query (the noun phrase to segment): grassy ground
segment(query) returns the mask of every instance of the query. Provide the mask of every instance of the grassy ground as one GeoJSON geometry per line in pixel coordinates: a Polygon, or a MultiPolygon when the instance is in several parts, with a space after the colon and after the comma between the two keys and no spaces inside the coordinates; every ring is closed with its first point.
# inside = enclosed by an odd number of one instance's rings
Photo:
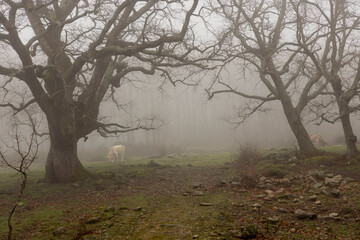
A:
{"type": "MultiPolygon", "coordinates": [[[[350,218],[340,220],[297,220],[293,214],[294,209],[314,204],[304,201],[295,204],[292,198],[284,198],[280,195],[291,194],[298,198],[307,196],[306,187],[301,183],[281,187],[283,192],[278,194],[276,200],[268,201],[257,198],[264,190],[244,184],[242,180],[244,175],[257,175],[282,171],[287,176],[298,174],[306,175],[309,168],[325,168],[331,171],[356,172],[358,164],[333,164],[334,158],[325,157],[308,159],[295,166],[284,162],[259,161],[255,163],[235,164],[236,154],[225,152],[215,152],[172,156],[151,160],[147,158],[133,158],[121,164],[104,162],[90,163],[84,166],[97,177],[77,184],[59,185],[48,185],[42,182],[43,170],[34,168],[30,174],[29,183],[20,207],[16,211],[13,220],[15,239],[166,239],[239,239],[239,234],[252,229],[257,233],[257,239],[360,239],[359,223],[356,214],[360,213],[359,183],[354,183],[348,190],[342,190],[342,198],[338,199],[320,195],[322,203],[320,207],[313,207],[318,214],[341,210],[350,212],[350,218]],[[257,210],[252,207],[256,203],[260,203],[262,207],[257,210]],[[276,215],[280,219],[276,221],[269,221],[276,215]],[[277,212],[278,208],[286,209],[283,213],[277,212]]],[[[8,213],[16,197],[19,181],[17,176],[10,172],[2,170],[0,174],[0,239],[5,239],[7,232],[6,222],[8,213]]]]}

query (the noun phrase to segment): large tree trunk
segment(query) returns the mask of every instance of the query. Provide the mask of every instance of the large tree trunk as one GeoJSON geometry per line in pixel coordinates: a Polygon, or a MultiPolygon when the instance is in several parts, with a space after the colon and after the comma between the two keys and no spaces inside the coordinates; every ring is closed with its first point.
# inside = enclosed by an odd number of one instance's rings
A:
{"type": "Polygon", "coordinates": [[[71,113],[73,109],[60,106],[57,110],[47,115],[50,138],[50,148],[46,162],[45,169],[46,171],[45,176],[45,180],[50,183],[65,183],[72,182],[86,178],[90,175],[84,168],[78,158],[77,151],[77,143],[79,138],[76,134],[77,128],[75,122],[71,113]]]}
{"type": "Polygon", "coordinates": [[[80,162],[77,155],[77,141],[69,142],[55,140],[53,139],[57,137],[51,137],[51,143],[50,148],[46,162],[45,169],[46,171],[45,176],[45,180],[50,183],[66,183],[75,181],[83,179],[89,176],[89,174],[84,168],[80,162]]]}

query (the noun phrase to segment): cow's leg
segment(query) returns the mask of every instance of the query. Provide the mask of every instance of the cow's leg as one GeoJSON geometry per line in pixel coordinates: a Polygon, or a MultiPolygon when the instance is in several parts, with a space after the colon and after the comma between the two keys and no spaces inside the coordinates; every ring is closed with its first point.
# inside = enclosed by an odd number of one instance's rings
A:
{"type": "Polygon", "coordinates": [[[124,151],[122,151],[121,156],[121,161],[124,161],[124,151]]]}

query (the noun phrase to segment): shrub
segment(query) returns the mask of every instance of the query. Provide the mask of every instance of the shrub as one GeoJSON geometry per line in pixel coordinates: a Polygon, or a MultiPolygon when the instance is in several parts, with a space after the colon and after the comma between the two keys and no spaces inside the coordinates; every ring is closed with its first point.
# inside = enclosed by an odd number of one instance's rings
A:
{"type": "Polygon", "coordinates": [[[245,163],[255,162],[259,160],[260,158],[260,153],[258,147],[255,143],[248,141],[249,142],[241,143],[239,146],[239,150],[238,161],[241,162],[247,162],[245,163]]]}

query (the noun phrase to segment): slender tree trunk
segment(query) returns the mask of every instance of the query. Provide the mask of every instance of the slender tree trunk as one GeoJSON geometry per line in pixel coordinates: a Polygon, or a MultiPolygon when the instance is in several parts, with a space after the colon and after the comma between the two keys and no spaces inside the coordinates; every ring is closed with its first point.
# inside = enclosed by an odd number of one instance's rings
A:
{"type": "Polygon", "coordinates": [[[301,153],[305,155],[311,155],[309,156],[316,154],[318,151],[314,145],[313,144],[307,131],[302,122],[300,115],[297,111],[293,106],[289,97],[287,95],[281,97],[281,101],[283,109],[293,133],[295,136],[297,140],[300,150],[301,153]]]}
{"type": "Polygon", "coordinates": [[[273,62],[269,59],[267,62],[267,65],[272,72],[271,76],[274,83],[278,92],[277,93],[282,105],[283,109],[293,133],[297,140],[300,149],[300,153],[309,156],[316,155],[319,151],[313,144],[307,131],[302,122],[300,114],[302,113],[294,107],[290,97],[288,94],[279,74],[278,73],[275,66],[273,62]]]}
{"type": "Polygon", "coordinates": [[[331,85],[334,91],[335,96],[339,111],[341,121],[344,133],[345,141],[347,149],[347,158],[355,158],[358,153],[358,151],[356,145],[357,139],[353,132],[350,117],[349,100],[344,99],[342,96],[343,92],[341,82],[341,80],[337,78],[331,80],[331,85]]]}
{"type": "Polygon", "coordinates": [[[344,133],[346,146],[347,148],[347,158],[353,158],[357,156],[358,152],[356,145],[357,139],[358,138],[354,135],[350,119],[349,108],[348,104],[347,103],[337,99],[341,121],[344,133]]]}

